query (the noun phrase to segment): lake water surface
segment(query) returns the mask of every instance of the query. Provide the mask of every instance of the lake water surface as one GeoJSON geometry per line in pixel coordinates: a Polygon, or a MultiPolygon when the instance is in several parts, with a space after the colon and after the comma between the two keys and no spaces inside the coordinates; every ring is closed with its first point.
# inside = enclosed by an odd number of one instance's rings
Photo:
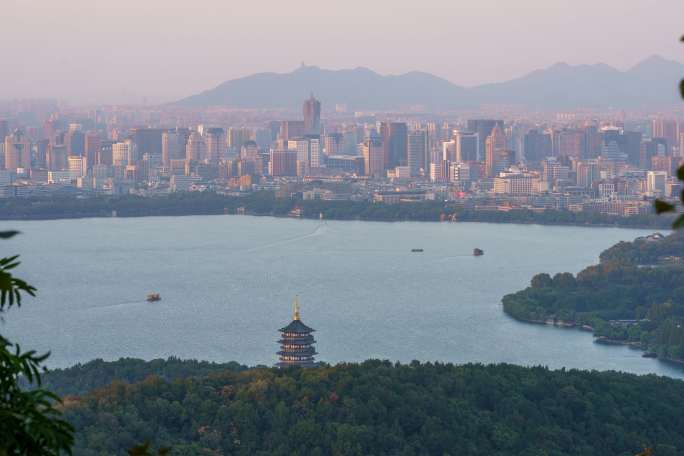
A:
{"type": "Polygon", "coordinates": [[[378,358],[403,361],[504,362],[526,365],[624,371],[684,377],[684,369],[640,356],[641,351],[593,344],[591,334],[515,322],[501,311],[501,296],[525,287],[536,272],[576,272],[597,261],[599,252],[620,240],[630,240],[651,231],[642,230],[469,223],[398,223],[342,222],[227,216],[193,216],[6,222],[4,228],[20,229],[24,234],[1,244],[4,254],[22,253],[23,264],[18,271],[40,290],[37,299],[27,299],[21,309],[7,312],[1,332],[25,347],[52,351],[49,366],[60,367],[99,358],[139,357],[147,359],[170,356],[271,365],[276,359],[278,329],[290,322],[292,296],[300,294],[303,321],[317,330],[319,359],[330,363],[378,358]],[[163,301],[149,304],[144,299],[148,292],[160,292],[163,301]],[[483,248],[485,255],[477,258],[471,255],[473,247],[483,248]],[[424,253],[410,253],[411,248],[424,248],[424,253]]]}

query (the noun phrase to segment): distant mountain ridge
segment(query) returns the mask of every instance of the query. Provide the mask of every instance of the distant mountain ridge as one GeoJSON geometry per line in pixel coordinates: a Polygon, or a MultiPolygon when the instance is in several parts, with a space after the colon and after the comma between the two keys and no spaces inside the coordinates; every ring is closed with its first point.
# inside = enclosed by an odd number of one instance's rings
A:
{"type": "Polygon", "coordinates": [[[297,108],[311,92],[328,107],[343,103],[351,110],[373,109],[377,110],[422,108],[428,110],[443,110],[479,107],[483,105],[516,105],[539,109],[588,108],[647,108],[671,106],[680,102],[677,91],[677,83],[684,75],[684,64],[653,55],[624,72],[605,64],[583,65],[572,65],[557,63],[551,66],[508,81],[466,88],[428,73],[415,71],[399,75],[381,75],[362,66],[354,69],[330,70],[304,65],[289,73],[261,73],[227,81],[214,88],[177,101],[175,105],[190,107],[227,106],[242,108],[297,108]]]}

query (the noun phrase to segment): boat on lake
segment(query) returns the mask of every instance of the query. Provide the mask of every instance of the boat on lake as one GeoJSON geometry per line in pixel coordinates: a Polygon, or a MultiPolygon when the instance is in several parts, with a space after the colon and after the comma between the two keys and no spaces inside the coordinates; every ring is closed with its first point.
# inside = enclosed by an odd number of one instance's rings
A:
{"type": "Polygon", "coordinates": [[[424,251],[422,248],[414,248],[410,250],[412,251],[410,252],[415,253],[420,253],[424,251]]]}
{"type": "Polygon", "coordinates": [[[149,302],[154,302],[161,301],[161,297],[159,293],[149,293],[146,297],[146,301],[149,302]]]}
{"type": "Polygon", "coordinates": [[[478,248],[475,248],[473,251],[473,256],[482,256],[484,253],[484,251],[478,248]]]}

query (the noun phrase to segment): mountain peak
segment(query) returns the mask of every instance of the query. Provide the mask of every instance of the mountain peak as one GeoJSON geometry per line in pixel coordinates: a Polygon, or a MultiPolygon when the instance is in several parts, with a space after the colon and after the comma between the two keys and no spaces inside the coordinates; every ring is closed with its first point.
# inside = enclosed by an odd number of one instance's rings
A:
{"type": "Polygon", "coordinates": [[[576,65],[560,62],[512,80],[465,89],[430,73],[414,71],[396,75],[381,75],[365,67],[331,70],[303,63],[290,73],[263,73],[227,81],[215,88],[179,101],[181,106],[228,106],[242,108],[284,108],[297,109],[312,90],[325,105],[346,104],[350,109],[391,110],[414,109],[417,105],[433,111],[474,108],[483,105],[515,105],[539,108],[564,109],[575,107],[598,107],[671,106],[679,101],[674,90],[684,72],[684,65],[654,54],[625,72],[605,64],[576,65]]]}

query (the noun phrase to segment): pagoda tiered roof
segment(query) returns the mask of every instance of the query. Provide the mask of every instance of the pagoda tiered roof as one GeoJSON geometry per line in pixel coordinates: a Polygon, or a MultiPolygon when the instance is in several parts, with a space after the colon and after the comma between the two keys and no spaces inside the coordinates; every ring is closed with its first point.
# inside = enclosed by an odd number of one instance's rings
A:
{"type": "Polygon", "coordinates": [[[291,323],[284,327],[278,330],[281,332],[296,333],[302,333],[307,334],[316,331],[314,329],[309,327],[303,323],[298,319],[294,319],[291,323]]]}

